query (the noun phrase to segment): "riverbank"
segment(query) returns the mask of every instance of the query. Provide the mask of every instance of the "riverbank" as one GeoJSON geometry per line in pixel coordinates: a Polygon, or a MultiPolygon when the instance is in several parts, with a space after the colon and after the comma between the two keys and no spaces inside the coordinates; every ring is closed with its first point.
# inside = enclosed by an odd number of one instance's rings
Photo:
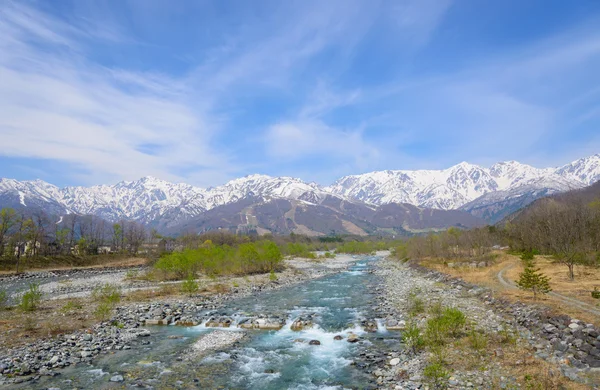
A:
{"type": "MultiPolygon", "coordinates": [[[[434,271],[391,260],[380,262],[377,273],[385,280],[385,287],[381,288],[378,309],[383,317],[401,317],[408,327],[413,326],[420,330],[420,335],[426,338],[430,325],[442,307],[459,309],[467,318],[464,330],[433,347],[424,345],[412,351],[408,347],[373,372],[382,388],[417,388],[421,385],[441,382],[450,388],[534,388],[555,389],[564,388],[581,389],[599,385],[596,370],[592,367],[573,364],[581,355],[570,346],[560,351],[554,351],[551,345],[564,342],[559,337],[557,342],[545,329],[558,328],[541,320],[536,309],[525,305],[513,306],[495,299],[487,288],[470,284],[434,271]]],[[[586,338],[582,331],[594,333],[590,325],[575,320],[562,325],[560,329],[577,330],[586,338]]],[[[571,345],[575,337],[575,333],[571,331],[571,345]]],[[[591,340],[590,350],[596,342],[591,340]]]]}
{"type": "MultiPolygon", "coordinates": [[[[165,287],[173,284],[157,284],[143,286],[134,291],[125,291],[123,299],[109,320],[97,324],[91,317],[90,307],[95,304],[87,297],[98,284],[88,273],[70,283],[77,291],[61,291],[62,294],[83,293],[79,300],[80,308],[74,313],[60,312],[61,307],[73,301],[58,298],[50,293],[51,300],[43,302],[40,311],[29,314],[22,314],[35,321],[37,325],[24,324],[18,329],[6,329],[11,317],[18,313],[16,309],[2,312],[4,318],[0,320],[4,331],[0,334],[0,385],[34,382],[42,375],[53,376],[59,374],[61,369],[91,362],[99,356],[138,348],[148,344],[149,330],[139,328],[147,323],[179,323],[192,325],[202,323],[211,312],[222,307],[229,301],[261,292],[289,287],[303,282],[346,270],[347,266],[357,260],[351,256],[340,255],[334,259],[323,261],[313,261],[302,259],[287,260],[285,270],[276,274],[276,281],[268,274],[237,278],[220,278],[213,280],[201,281],[204,285],[204,292],[191,297],[183,296],[177,289],[165,291],[165,287]],[[50,337],[38,334],[31,338],[35,326],[39,331],[40,324],[47,326],[60,317],[76,324],[82,317],[80,328],[50,337]]],[[[103,281],[118,285],[129,278],[120,270],[111,270],[101,274],[103,281]]],[[[47,288],[58,282],[52,280],[42,284],[40,288],[47,288]]],[[[31,278],[24,278],[29,281],[36,281],[31,278]]]]}

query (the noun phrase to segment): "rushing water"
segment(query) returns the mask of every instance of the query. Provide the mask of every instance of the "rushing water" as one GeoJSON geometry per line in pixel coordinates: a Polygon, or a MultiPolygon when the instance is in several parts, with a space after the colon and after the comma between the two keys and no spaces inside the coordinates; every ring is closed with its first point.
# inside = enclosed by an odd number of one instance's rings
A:
{"type": "MultiPolygon", "coordinates": [[[[368,385],[370,378],[352,363],[367,348],[384,348],[395,341],[399,334],[381,329],[375,333],[365,333],[360,326],[361,320],[372,319],[370,286],[377,282],[376,277],[368,271],[370,262],[375,261],[376,257],[360,258],[348,271],[306,282],[297,286],[262,293],[232,301],[218,312],[237,319],[257,314],[278,315],[287,319],[286,325],[279,331],[241,330],[233,326],[226,331],[246,332],[247,336],[235,345],[219,351],[213,351],[196,359],[187,359],[186,352],[195,341],[213,329],[202,325],[186,328],[171,326],[151,328],[153,335],[147,348],[120,352],[100,357],[93,367],[79,367],[64,371],[62,376],[51,379],[53,387],[108,388],[124,385],[108,382],[111,376],[118,372],[126,378],[125,384],[139,383],[161,388],[290,389],[362,388],[368,385]],[[290,326],[295,318],[312,314],[314,327],[300,331],[291,331],[290,326]],[[345,340],[350,330],[365,340],[353,345],[345,340]],[[310,345],[299,340],[318,340],[321,345],[310,345]],[[335,335],[344,335],[344,341],[334,340],[335,335]]],[[[48,388],[49,382],[40,383],[40,388],[48,388]]]]}

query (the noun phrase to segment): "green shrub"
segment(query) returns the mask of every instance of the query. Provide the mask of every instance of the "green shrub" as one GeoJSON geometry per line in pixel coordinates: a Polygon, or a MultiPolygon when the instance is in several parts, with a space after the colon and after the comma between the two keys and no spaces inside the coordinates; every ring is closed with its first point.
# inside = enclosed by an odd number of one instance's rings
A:
{"type": "Polygon", "coordinates": [[[7,291],[4,289],[0,289],[0,310],[2,310],[6,308],[8,300],[7,291]]]}
{"type": "Polygon", "coordinates": [[[459,309],[453,308],[447,308],[439,311],[442,313],[427,320],[425,335],[428,343],[433,346],[440,345],[444,345],[449,336],[458,337],[466,322],[466,317],[459,309]]]}
{"type": "Polygon", "coordinates": [[[525,262],[529,261],[534,259],[535,255],[534,251],[524,251],[520,256],[521,260],[522,260],[525,262]]]}
{"type": "Polygon", "coordinates": [[[594,289],[595,290],[591,292],[591,296],[596,299],[600,299],[600,292],[596,286],[594,289]]]}
{"type": "Polygon", "coordinates": [[[435,302],[430,306],[428,310],[429,314],[430,314],[437,317],[441,316],[443,313],[444,309],[443,305],[439,302],[435,302]]]}
{"type": "Polygon", "coordinates": [[[424,368],[423,373],[424,377],[429,384],[435,389],[446,389],[448,386],[448,381],[450,377],[449,373],[442,364],[438,363],[430,364],[424,368]]]}
{"type": "Polygon", "coordinates": [[[373,253],[378,250],[385,250],[389,248],[390,244],[385,242],[365,241],[364,242],[358,241],[349,241],[337,246],[336,251],[337,253],[360,254],[369,254],[373,253]]]}
{"type": "Polygon", "coordinates": [[[408,312],[410,316],[415,316],[425,312],[425,306],[423,301],[418,295],[421,291],[418,289],[414,289],[409,293],[408,300],[409,305],[408,312]]]}
{"type": "Polygon", "coordinates": [[[222,275],[241,275],[270,272],[280,267],[283,256],[276,244],[268,240],[249,243],[243,243],[235,247],[227,245],[217,246],[209,243],[196,249],[188,249],[182,252],[177,252],[165,255],[158,260],[154,266],[156,270],[162,272],[164,279],[184,280],[188,275],[201,272],[211,277],[222,275]]]}
{"type": "Polygon", "coordinates": [[[270,281],[276,281],[278,279],[277,276],[273,270],[270,273],[269,277],[270,281]]]}
{"type": "Polygon", "coordinates": [[[30,283],[28,291],[23,294],[19,307],[24,311],[33,311],[37,309],[41,301],[43,295],[39,288],[39,284],[35,283],[30,283]]]}
{"type": "Polygon", "coordinates": [[[483,352],[487,348],[488,340],[486,335],[482,332],[473,329],[469,334],[469,344],[472,349],[478,352],[483,352]]]}
{"type": "Polygon", "coordinates": [[[421,350],[425,345],[425,341],[422,336],[419,328],[413,323],[409,323],[405,329],[402,334],[402,340],[408,349],[414,354],[421,350]]]}
{"type": "Polygon", "coordinates": [[[116,305],[120,302],[121,298],[121,292],[118,286],[113,285],[107,282],[106,284],[99,286],[94,289],[92,293],[92,297],[97,303],[96,309],[94,313],[97,318],[103,321],[107,319],[111,315],[112,311],[116,305]]]}
{"type": "Polygon", "coordinates": [[[466,316],[459,309],[453,308],[446,308],[443,312],[441,317],[446,326],[447,330],[450,335],[455,337],[459,335],[463,328],[466,322],[466,316]]]}
{"type": "Polygon", "coordinates": [[[502,344],[506,344],[515,345],[517,341],[517,338],[515,334],[506,326],[505,326],[498,332],[499,338],[500,336],[500,341],[502,344]]]}
{"type": "Polygon", "coordinates": [[[181,291],[191,297],[199,291],[199,286],[194,277],[191,273],[181,285],[181,291]]]}
{"type": "Polygon", "coordinates": [[[61,307],[59,311],[64,315],[65,315],[76,312],[82,309],[83,309],[83,305],[81,303],[74,301],[70,301],[61,307]]]}

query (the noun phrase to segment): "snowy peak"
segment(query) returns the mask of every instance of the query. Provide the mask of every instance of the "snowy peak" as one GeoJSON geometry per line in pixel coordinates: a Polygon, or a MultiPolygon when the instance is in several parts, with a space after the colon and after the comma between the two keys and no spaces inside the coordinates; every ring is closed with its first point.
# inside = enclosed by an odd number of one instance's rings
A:
{"type": "Polygon", "coordinates": [[[268,201],[274,199],[289,199],[316,205],[325,204],[333,197],[343,200],[378,205],[394,203],[408,203],[419,207],[449,210],[475,206],[481,209],[491,202],[498,204],[503,199],[516,199],[528,193],[528,198],[580,188],[600,180],[600,154],[577,160],[560,168],[537,168],[515,161],[499,162],[488,168],[464,162],[442,170],[388,170],[342,177],[328,187],[322,187],[315,183],[307,183],[299,179],[290,177],[278,177],[256,174],[234,179],[221,186],[205,189],[182,183],[173,183],[150,176],[133,181],[123,181],[113,185],[100,185],[89,187],[70,187],[60,188],[40,180],[20,181],[9,179],[0,179],[0,206],[9,205],[17,207],[44,207],[56,213],[62,212],[98,215],[110,221],[129,219],[147,223],[166,217],[175,223],[180,219],[190,218],[217,207],[234,203],[247,198],[259,198],[268,201]]]}
{"type": "Polygon", "coordinates": [[[561,176],[581,181],[587,185],[590,185],[600,180],[600,154],[595,154],[595,155],[577,160],[558,169],[556,173],[561,176]]]}
{"type": "Polygon", "coordinates": [[[499,162],[487,168],[464,162],[443,170],[391,171],[387,170],[343,177],[326,189],[334,193],[377,205],[395,202],[405,202],[421,207],[451,209],[456,209],[486,194],[502,191],[513,194],[522,190],[545,189],[552,193],[580,188],[600,180],[600,154],[578,160],[559,168],[537,168],[515,161],[499,162]]]}

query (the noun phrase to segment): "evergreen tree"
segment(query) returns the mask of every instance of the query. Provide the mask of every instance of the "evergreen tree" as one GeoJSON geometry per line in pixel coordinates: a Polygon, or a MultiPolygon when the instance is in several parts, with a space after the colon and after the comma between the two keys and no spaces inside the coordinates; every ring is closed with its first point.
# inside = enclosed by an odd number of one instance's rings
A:
{"type": "Polygon", "coordinates": [[[540,268],[535,268],[535,263],[531,260],[524,261],[525,267],[524,271],[519,275],[519,280],[517,281],[517,285],[520,289],[532,291],[535,299],[536,299],[538,293],[545,294],[552,290],[549,284],[549,277],[540,272],[540,268]]]}

